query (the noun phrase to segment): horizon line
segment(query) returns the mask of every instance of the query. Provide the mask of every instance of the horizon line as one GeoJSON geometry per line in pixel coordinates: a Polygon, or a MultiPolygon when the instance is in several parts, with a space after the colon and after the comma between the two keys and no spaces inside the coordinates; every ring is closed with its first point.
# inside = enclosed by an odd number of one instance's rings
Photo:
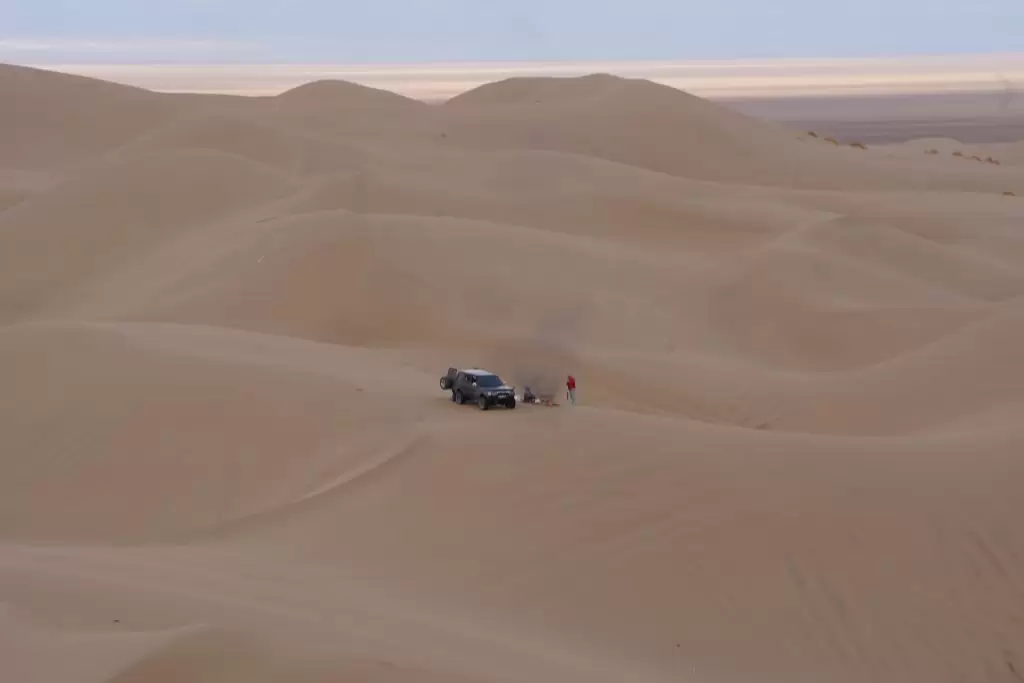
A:
{"type": "Polygon", "coordinates": [[[872,57],[669,60],[584,60],[393,62],[338,63],[330,62],[191,62],[20,64],[32,68],[81,75],[167,93],[226,94],[257,96],[274,95],[315,80],[345,80],[419,99],[442,100],[487,83],[512,77],[574,77],[604,72],[628,78],[644,78],[702,96],[736,98],[793,97],[813,95],[871,95],[1024,90],[1024,52],[1011,53],[923,55],[895,57],[872,57]]]}

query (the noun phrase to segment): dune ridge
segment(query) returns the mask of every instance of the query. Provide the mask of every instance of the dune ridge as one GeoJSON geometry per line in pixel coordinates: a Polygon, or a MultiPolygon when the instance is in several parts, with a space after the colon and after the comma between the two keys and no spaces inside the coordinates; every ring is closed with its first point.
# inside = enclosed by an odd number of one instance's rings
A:
{"type": "Polygon", "coordinates": [[[0,92],[19,106],[0,109],[0,617],[0,678],[38,683],[309,682],[441,683],[598,682],[678,683],[1019,681],[1024,672],[1024,500],[1022,335],[1024,331],[1024,176],[1013,145],[962,148],[967,156],[1002,156],[999,165],[953,156],[946,140],[856,149],[769,124],[664,85],[606,75],[499,80],[433,105],[341,81],[315,81],[272,97],[171,95],[34,69],[0,65],[0,92]],[[491,367],[512,383],[554,394],[562,405],[487,412],[454,404],[436,383],[450,365],[491,367]],[[569,372],[579,379],[579,405],[565,405],[562,382],[569,372]]]}

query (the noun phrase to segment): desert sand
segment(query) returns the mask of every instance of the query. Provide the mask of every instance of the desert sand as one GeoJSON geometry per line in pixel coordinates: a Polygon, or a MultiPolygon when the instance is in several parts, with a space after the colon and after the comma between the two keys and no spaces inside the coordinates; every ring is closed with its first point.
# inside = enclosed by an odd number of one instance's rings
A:
{"type": "Polygon", "coordinates": [[[0,78],[0,680],[13,683],[327,683],[797,683],[1016,682],[1024,680],[1024,173],[1022,142],[984,151],[1006,163],[977,162],[931,140],[866,149],[762,120],[653,82],[607,76],[501,79],[435,105],[344,82],[317,82],[266,97],[168,94],[35,69],[3,65],[0,78]],[[579,380],[579,404],[486,411],[453,404],[437,383],[449,366],[487,366],[512,382],[559,387],[568,372],[579,380]]]}

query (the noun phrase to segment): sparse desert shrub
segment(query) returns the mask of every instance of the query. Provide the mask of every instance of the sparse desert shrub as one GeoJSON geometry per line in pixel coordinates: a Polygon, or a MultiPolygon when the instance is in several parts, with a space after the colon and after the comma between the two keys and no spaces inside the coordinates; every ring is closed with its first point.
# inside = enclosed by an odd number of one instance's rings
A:
{"type": "Polygon", "coordinates": [[[984,160],[988,163],[995,165],[1000,165],[1000,162],[992,157],[988,157],[984,160]]]}
{"type": "Polygon", "coordinates": [[[838,140],[832,137],[829,137],[825,138],[825,141],[834,145],[838,146],[839,144],[838,140]]]}
{"type": "Polygon", "coordinates": [[[813,131],[809,131],[808,130],[807,135],[813,138],[817,138],[819,137],[818,134],[813,131]]]}
{"type": "Polygon", "coordinates": [[[1010,191],[1005,191],[1004,193],[1003,191],[1003,196],[1007,196],[1014,197],[1016,196],[1014,192],[1010,191]]]}
{"type": "Polygon", "coordinates": [[[955,151],[951,153],[953,154],[951,155],[959,157],[964,157],[964,156],[963,152],[959,151],[955,151]]]}
{"type": "Polygon", "coordinates": [[[854,142],[850,144],[850,147],[866,150],[868,148],[863,143],[859,142],[854,142]]]}
{"type": "Polygon", "coordinates": [[[971,155],[973,156],[969,157],[972,161],[973,160],[980,162],[982,161],[981,157],[976,155],[971,155]]]}
{"type": "Polygon", "coordinates": [[[936,155],[939,153],[937,149],[929,149],[924,152],[927,155],[936,155]]]}

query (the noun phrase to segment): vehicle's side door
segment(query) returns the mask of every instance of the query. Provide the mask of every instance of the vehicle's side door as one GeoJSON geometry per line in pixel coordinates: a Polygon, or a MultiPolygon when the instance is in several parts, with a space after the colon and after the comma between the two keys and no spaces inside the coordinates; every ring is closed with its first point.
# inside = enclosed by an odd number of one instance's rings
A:
{"type": "Polygon", "coordinates": [[[453,386],[453,391],[460,391],[465,400],[473,400],[472,392],[472,388],[470,385],[468,376],[463,372],[459,371],[456,375],[453,386]]]}
{"type": "Polygon", "coordinates": [[[467,401],[477,401],[479,390],[476,376],[468,374],[464,374],[464,383],[463,394],[467,401]]]}

